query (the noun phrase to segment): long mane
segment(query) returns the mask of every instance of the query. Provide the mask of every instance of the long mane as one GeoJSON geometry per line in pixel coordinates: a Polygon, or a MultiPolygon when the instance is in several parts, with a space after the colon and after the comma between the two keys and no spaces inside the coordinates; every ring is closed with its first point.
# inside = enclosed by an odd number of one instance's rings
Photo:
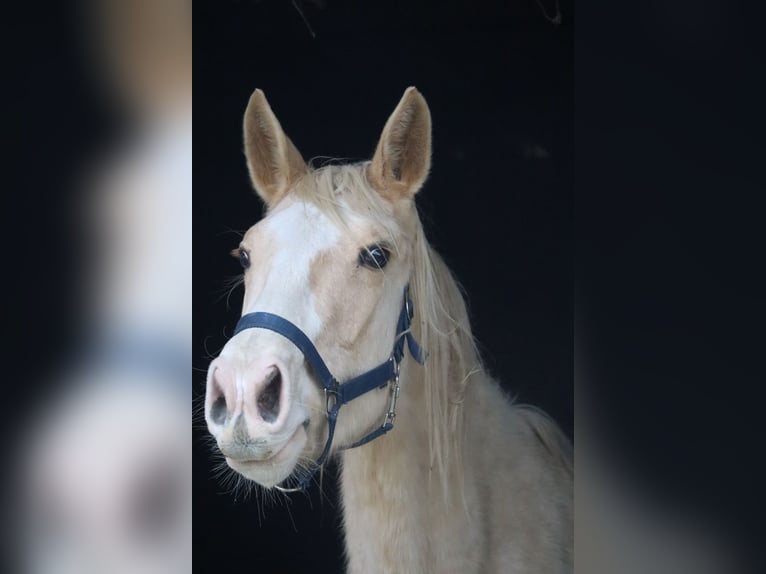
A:
{"type": "MultiPolygon", "coordinates": [[[[457,282],[444,262],[427,241],[423,227],[418,217],[416,224],[413,251],[413,271],[410,280],[411,293],[415,309],[415,334],[428,354],[423,372],[427,414],[431,476],[436,472],[440,479],[443,496],[448,499],[456,487],[461,492],[463,483],[462,442],[463,403],[466,389],[473,377],[484,371],[471,331],[465,302],[457,282]]],[[[347,226],[351,212],[340,196],[345,193],[352,193],[355,201],[361,201],[366,211],[383,226],[392,245],[397,249],[402,232],[383,199],[368,182],[366,176],[368,162],[350,164],[332,164],[311,170],[303,182],[297,184],[294,191],[301,199],[313,203],[341,226],[347,226]]]]}

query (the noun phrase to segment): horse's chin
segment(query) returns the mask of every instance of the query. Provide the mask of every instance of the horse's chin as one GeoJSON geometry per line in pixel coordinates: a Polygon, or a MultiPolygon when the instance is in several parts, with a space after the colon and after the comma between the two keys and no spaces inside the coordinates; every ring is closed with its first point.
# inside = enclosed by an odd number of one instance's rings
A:
{"type": "Polygon", "coordinates": [[[279,484],[288,478],[294,471],[308,438],[303,426],[300,426],[286,443],[272,456],[266,459],[258,460],[242,460],[226,458],[226,462],[231,468],[244,477],[257,483],[262,486],[269,488],[279,484]]]}

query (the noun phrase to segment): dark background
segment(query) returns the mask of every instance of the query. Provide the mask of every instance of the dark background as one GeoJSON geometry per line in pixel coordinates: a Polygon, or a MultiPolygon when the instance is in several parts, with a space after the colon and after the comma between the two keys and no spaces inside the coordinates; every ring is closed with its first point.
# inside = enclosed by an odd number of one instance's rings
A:
{"type": "Polygon", "coordinates": [[[2,339],[7,342],[6,353],[10,359],[6,375],[11,384],[3,386],[3,400],[9,407],[6,417],[0,417],[0,434],[9,438],[6,444],[15,445],[20,422],[40,406],[60,382],[62,370],[80,359],[83,333],[91,325],[84,325],[82,309],[89,306],[80,293],[84,273],[91,270],[94,246],[83,218],[84,193],[83,174],[109,156],[115,143],[130,132],[116,107],[107,103],[105,81],[94,69],[92,30],[84,26],[87,5],[53,2],[38,4],[20,3],[7,7],[3,19],[7,25],[0,37],[0,64],[4,70],[0,100],[2,108],[2,157],[3,191],[0,195],[0,241],[4,247],[0,287],[3,303],[2,339]]]}
{"type": "MultiPolygon", "coordinates": [[[[547,20],[542,8],[555,15],[555,2],[528,0],[496,2],[359,2],[336,0],[298,3],[309,25],[289,1],[265,0],[258,2],[196,2],[195,7],[195,74],[194,261],[195,395],[204,395],[204,369],[225,342],[240,314],[241,288],[226,297],[226,280],[240,273],[238,263],[227,255],[244,231],[258,220],[262,206],[250,187],[242,151],[241,121],[251,90],[262,87],[282,125],[306,159],[316,156],[357,159],[370,158],[383,126],[407,86],[414,85],[425,95],[432,111],[434,148],[431,177],[417,198],[427,234],[466,290],[474,330],[488,367],[509,392],[548,411],[571,437],[573,433],[572,266],[573,137],[572,10],[566,2],[561,26],[547,20]]],[[[338,572],[343,557],[334,468],[325,481],[326,499],[315,490],[306,496],[292,495],[289,507],[268,504],[260,513],[256,499],[234,500],[215,476],[203,421],[195,429],[194,458],[195,567],[205,572],[220,568],[272,567],[284,572],[338,572]]]]}
{"type": "MultiPolygon", "coordinates": [[[[619,489],[639,493],[649,509],[681,517],[700,529],[708,528],[742,560],[743,571],[763,572],[764,462],[764,391],[766,380],[766,312],[765,234],[766,80],[763,72],[763,5],[725,0],[652,0],[640,3],[580,2],[577,7],[575,86],[575,330],[578,445],[584,444],[582,429],[601,444],[619,489]]],[[[577,502],[577,515],[588,513],[587,506],[577,502]]]]}

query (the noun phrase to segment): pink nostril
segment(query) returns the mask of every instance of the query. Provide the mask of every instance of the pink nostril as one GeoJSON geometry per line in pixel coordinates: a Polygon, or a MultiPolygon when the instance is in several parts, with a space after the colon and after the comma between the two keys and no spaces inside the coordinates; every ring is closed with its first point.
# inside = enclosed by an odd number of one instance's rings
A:
{"type": "MultiPolygon", "coordinates": [[[[265,386],[257,398],[257,405],[260,416],[266,423],[273,423],[277,419],[279,412],[282,383],[282,378],[280,370],[274,365],[269,372],[266,379],[265,386]]],[[[224,410],[225,408],[225,400],[224,402],[224,410]]]]}

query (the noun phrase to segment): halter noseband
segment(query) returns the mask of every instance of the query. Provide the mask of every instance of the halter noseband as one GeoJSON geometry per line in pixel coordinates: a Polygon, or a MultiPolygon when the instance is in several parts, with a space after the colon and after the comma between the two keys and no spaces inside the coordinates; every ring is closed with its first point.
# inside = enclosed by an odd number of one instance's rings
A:
{"type": "Polygon", "coordinates": [[[383,421],[382,425],[345,449],[355,448],[366,444],[393,429],[396,415],[395,408],[399,393],[399,369],[404,356],[404,345],[406,340],[410,353],[421,366],[425,360],[424,352],[411,333],[410,329],[414,311],[408,285],[404,291],[403,302],[397,325],[397,332],[391,354],[385,362],[343,383],[339,383],[331,373],[314,345],[301,329],[283,317],[265,312],[254,312],[242,316],[236,326],[234,336],[245,329],[258,328],[270,330],[283,336],[297,347],[311,366],[325,393],[326,401],[326,414],[328,422],[328,435],[323,451],[312,470],[300,480],[297,488],[289,489],[276,486],[280,491],[303,491],[315,473],[325,463],[330,451],[340,408],[354,399],[375,389],[381,389],[391,382],[391,401],[383,421]]]}

